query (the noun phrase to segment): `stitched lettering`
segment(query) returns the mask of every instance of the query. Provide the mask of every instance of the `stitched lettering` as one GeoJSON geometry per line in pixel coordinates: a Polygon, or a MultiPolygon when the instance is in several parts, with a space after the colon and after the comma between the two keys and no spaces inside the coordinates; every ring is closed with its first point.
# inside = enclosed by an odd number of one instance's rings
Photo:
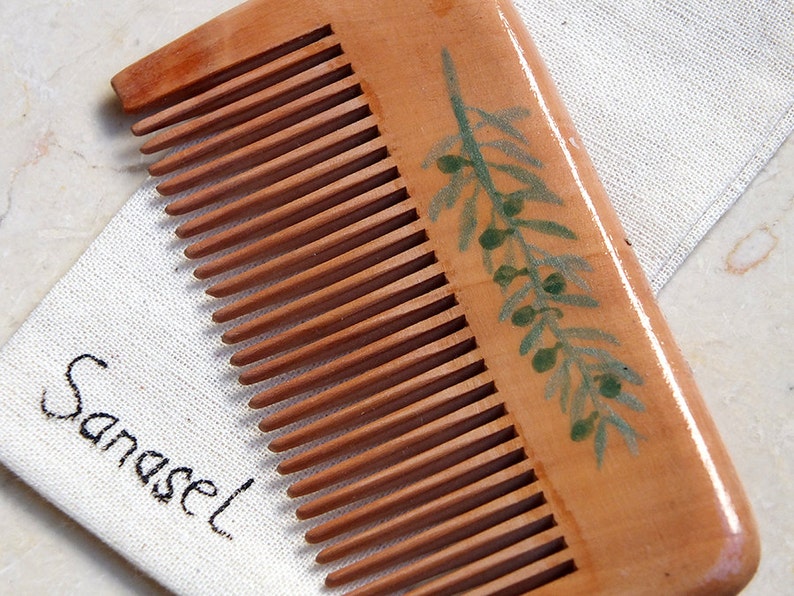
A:
{"type": "Polygon", "coordinates": [[[80,435],[85,438],[90,440],[93,444],[98,444],[105,432],[117,424],[118,418],[112,415],[101,412],[100,412],[89,415],[84,419],[79,428],[80,435]],[[96,432],[89,429],[89,423],[103,419],[108,422],[96,432]]]}
{"type": "Polygon", "coordinates": [[[126,439],[131,442],[131,446],[119,460],[119,467],[122,467],[127,459],[138,447],[137,439],[125,430],[121,430],[117,436],[105,445],[102,449],[103,451],[107,451],[121,439],[126,439]]]}
{"type": "Polygon", "coordinates": [[[173,498],[174,492],[173,479],[178,474],[183,474],[189,483],[192,479],[193,470],[191,468],[183,467],[179,467],[172,470],[167,477],[165,483],[166,487],[165,492],[160,492],[160,483],[159,481],[155,483],[152,491],[152,495],[161,502],[167,503],[173,498]]]}
{"type": "Polygon", "coordinates": [[[65,414],[58,414],[50,410],[47,405],[47,389],[43,390],[40,403],[40,407],[42,411],[47,417],[62,420],[72,419],[78,416],[82,413],[82,399],[80,391],[73,378],[73,370],[76,364],[81,361],[87,359],[92,361],[104,369],[108,366],[106,362],[90,354],[83,354],[70,362],[67,368],[65,375],[67,381],[72,391],[74,399],[74,409],[71,413],[65,414]]]}
{"type": "Polygon", "coordinates": [[[137,458],[135,469],[139,478],[144,485],[148,484],[149,480],[165,467],[170,460],[162,455],[162,454],[155,451],[146,451],[137,458]],[[144,462],[148,459],[158,459],[159,461],[147,471],[144,472],[144,462]]]}
{"type": "Polygon", "coordinates": [[[232,536],[226,531],[220,528],[216,524],[216,518],[228,508],[232,501],[242,493],[249,489],[254,482],[254,478],[249,478],[246,482],[233,492],[229,497],[209,518],[209,523],[213,531],[231,540],[232,536]]]}
{"type": "Polygon", "coordinates": [[[185,490],[180,501],[183,510],[186,514],[192,516],[196,514],[190,510],[189,510],[186,504],[186,500],[189,494],[194,491],[206,496],[213,497],[217,496],[217,488],[213,482],[202,479],[191,483],[185,490]],[[205,486],[213,492],[208,492],[204,490],[205,486]]]}
{"type": "MultiPolygon", "coordinates": [[[[103,369],[109,369],[108,363],[97,356],[86,353],[75,358],[68,364],[64,375],[71,393],[70,402],[58,401],[48,394],[47,387],[42,390],[39,406],[46,419],[79,423],[77,429],[79,436],[98,448],[102,452],[107,452],[117,444],[122,446],[113,452],[117,454],[126,446],[126,450],[118,460],[118,467],[123,468],[132,455],[139,450],[139,439],[124,427],[116,433],[116,427],[122,424],[118,416],[104,411],[84,413],[85,396],[74,377],[74,371],[80,362],[89,361],[103,369]]],[[[180,494],[180,506],[186,516],[197,516],[202,502],[217,499],[221,494],[215,481],[204,478],[193,480],[194,468],[186,466],[176,466],[168,470],[171,459],[159,450],[149,449],[140,452],[134,460],[135,474],[144,487],[154,480],[150,494],[158,503],[169,504],[176,494],[180,494]],[[177,484],[182,487],[181,494],[177,484]]],[[[233,538],[230,532],[218,527],[217,518],[227,510],[237,498],[254,484],[254,478],[249,478],[229,495],[223,502],[206,520],[212,532],[229,540],[233,538]]]]}

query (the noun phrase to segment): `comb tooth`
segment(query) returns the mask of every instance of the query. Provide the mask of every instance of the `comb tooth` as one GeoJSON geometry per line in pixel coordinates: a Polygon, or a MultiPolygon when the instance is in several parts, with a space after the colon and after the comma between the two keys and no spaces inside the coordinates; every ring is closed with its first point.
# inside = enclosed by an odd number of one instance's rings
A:
{"type": "Polygon", "coordinates": [[[488,406],[477,403],[458,409],[447,415],[386,442],[360,454],[345,459],[341,462],[291,485],[288,492],[292,497],[309,495],[362,474],[386,467],[403,459],[426,451],[496,419],[503,415],[504,409],[502,404],[488,406]]]}
{"type": "MultiPolygon", "coordinates": [[[[263,263],[217,283],[208,289],[207,293],[216,297],[225,297],[290,276],[326,261],[349,253],[398,229],[405,229],[409,232],[415,229],[416,214],[411,204],[399,203],[394,206],[377,213],[351,225],[287,253],[278,256],[263,263]]],[[[246,265],[259,257],[257,245],[249,245],[225,258],[215,265],[206,267],[216,275],[246,265]]],[[[205,270],[193,272],[199,279],[206,277],[205,270]]]]}
{"type": "MultiPolygon", "coordinates": [[[[225,332],[222,337],[223,343],[232,344],[249,339],[282,326],[287,326],[318,315],[323,312],[340,306],[346,302],[358,298],[432,265],[434,261],[433,254],[426,250],[426,245],[421,244],[395,256],[386,258],[372,266],[351,275],[318,290],[301,285],[310,292],[295,300],[258,316],[225,332]]],[[[251,312],[239,313],[234,307],[239,303],[235,303],[214,313],[213,318],[216,322],[226,322],[251,312]]],[[[283,284],[274,284],[263,291],[271,291],[283,284]]],[[[298,274],[292,279],[304,277],[311,272],[298,274]]]]}
{"type": "Polygon", "coordinates": [[[221,177],[228,177],[248,168],[270,161],[329,135],[368,116],[370,111],[362,99],[355,99],[301,121],[275,134],[227,152],[218,157],[187,170],[158,185],[157,190],[162,195],[167,196],[186,191],[221,177]]]}
{"type": "MultiPolygon", "coordinates": [[[[295,275],[296,279],[290,284],[288,279],[281,282],[282,287],[286,282],[288,286],[271,289],[270,295],[278,294],[279,298],[285,299],[279,292],[288,292],[284,295],[294,295],[295,289],[289,292],[289,285],[295,286],[297,281],[310,281],[305,278],[320,277],[330,283],[338,281],[332,277],[335,271],[341,280],[351,270],[359,271],[381,260],[395,255],[424,241],[425,235],[424,229],[419,225],[411,222],[330,259],[295,275]]],[[[210,296],[221,297],[228,296],[251,288],[259,282],[258,275],[262,274],[261,281],[276,281],[270,277],[273,269],[266,268],[263,263],[262,269],[253,270],[218,283],[208,288],[207,292],[210,296]]],[[[261,303],[263,295],[253,295],[245,299],[249,302],[261,303]]]]}
{"type": "MultiPolygon", "coordinates": [[[[485,568],[486,577],[517,565],[514,561],[502,561],[518,551],[531,568],[521,570],[525,572],[541,571],[545,565],[532,569],[534,561],[559,553],[566,547],[561,530],[554,527],[543,529],[553,522],[550,514],[545,518],[532,523],[533,516],[526,514],[525,518],[530,527],[522,528],[520,519],[511,520],[494,529],[453,545],[443,551],[430,555],[422,561],[409,565],[395,573],[356,590],[347,593],[351,596],[360,596],[382,594],[384,590],[401,589],[396,586],[419,586],[414,590],[404,592],[412,595],[460,593],[453,588],[457,582],[464,586],[478,583],[476,573],[479,569],[477,557],[497,567],[493,569],[485,568]],[[511,544],[523,531],[541,528],[543,532],[511,544]],[[427,590],[421,581],[439,576],[427,590]],[[460,564],[466,564],[459,572],[445,573],[451,570],[457,570],[460,564]],[[451,591],[445,589],[449,584],[451,591]]],[[[492,595],[498,593],[487,591],[481,593],[492,595]]],[[[511,592],[517,595],[525,592],[511,592]]],[[[571,556],[562,556],[563,560],[571,556]]]]}
{"type": "MultiPolygon", "coordinates": [[[[376,367],[443,337],[466,326],[462,311],[459,307],[455,307],[384,338],[321,366],[308,371],[252,398],[248,405],[255,408],[261,403],[276,403],[341,380],[362,374],[371,367],[376,367]]],[[[245,385],[256,383],[261,379],[247,371],[239,376],[240,382],[245,385]]]]}
{"type": "Polygon", "coordinates": [[[338,357],[341,353],[359,349],[385,337],[394,335],[411,325],[422,321],[451,307],[455,303],[451,291],[447,288],[440,288],[344,329],[282,355],[276,357],[246,371],[245,375],[260,379],[270,378],[320,361],[338,357]]]}
{"type": "Polygon", "coordinates": [[[486,450],[447,468],[350,511],[341,514],[307,531],[306,540],[311,543],[319,543],[350,532],[362,526],[431,501],[460,488],[476,482],[526,459],[520,438],[515,438],[486,450]]]}
{"type": "MultiPolygon", "coordinates": [[[[571,573],[576,570],[576,566],[568,551],[562,550],[532,563],[525,568],[521,568],[465,592],[466,596],[516,595],[524,594],[571,573]]],[[[523,545],[516,545],[518,550],[523,545]]]]}
{"type": "MultiPolygon", "coordinates": [[[[433,421],[469,404],[479,401],[494,393],[493,383],[488,373],[482,373],[476,377],[434,393],[431,388],[428,397],[408,393],[407,399],[414,398],[407,405],[390,414],[385,414],[371,422],[363,425],[340,436],[281,462],[277,470],[283,474],[293,473],[319,464],[325,461],[394,437],[412,430],[418,426],[433,421]]],[[[335,430],[344,428],[337,423],[335,430]]],[[[402,404],[398,400],[397,407],[402,404]]],[[[370,403],[377,400],[369,399],[370,403]]]]}
{"type": "MultiPolygon", "coordinates": [[[[275,452],[286,451],[343,429],[366,423],[379,416],[388,414],[404,406],[425,398],[436,392],[442,394],[435,399],[443,401],[445,389],[478,376],[469,382],[483,388],[490,385],[490,376],[482,372],[485,366],[477,353],[469,351],[443,364],[416,375],[400,383],[358,401],[338,411],[326,414],[323,418],[302,426],[271,441],[268,448],[275,452]]],[[[284,461],[279,466],[279,472],[287,474],[314,465],[334,455],[337,444],[345,445],[349,442],[357,442],[354,438],[359,431],[352,431],[347,434],[284,461]]]]}
{"type": "MultiPolygon", "coordinates": [[[[266,431],[274,430],[293,423],[333,407],[357,400],[398,384],[412,376],[418,375],[437,366],[443,366],[450,373],[455,369],[450,362],[461,355],[471,351],[474,345],[472,334],[465,328],[421,347],[403,356],[380,366],[374,366],[368,371],[339,385],[302,400],[270,415],[260,422],[260,429],[266,431]]],[[[267,392],[263,392],[251,399],[251,407],[264,407],[280,401],[277,387],[267,392]]]]}
{"type": "Polygon", "coordinates": [[[273,86],[254,93],[208,113],[173,127],[152,137],[143,144],[140,149],[143,154],[150,154],[182,144],[234,126],[280,107],[299,97],[347,77],[353,72],[349,64],[343,57],[336,57],[273,86]]]}
{"type": "MultiPolygon", "coordinates": [[[[338,257],[245,297],[217,311],[213,316],[213,321],[222,322],[232,320],[291,298],[308,295],[313,292],[322,298],[326,292],[317,291],[322,287],[329,287],[331,291],[339,289],[340,295],[355,294],[348,282],[354,277],[359,280],[380,264],[385,271],[384,275],[395,272],[386,268],[387,264],[399,271],[412,266],[417,262],[432,258],[432,254],[426,244],[426,237],[423,230],[404,227],[352,251],[343,257],[338,257]]],[[[289,307],[284,307],[286,311],[292,312],[289,307]]]]}
{"type": "MultiPolygon", "coordinates": [[[[217,208],[211,212],[197,217],[182,224],[177,228],[177,235],[181,238],[186,238],[215,229],[225,224],[251,217],[281,206],[299,197],[317,190],[356,171],[376,163],[386,158],[387,152],[381,139],[376,139],[364,143],[332,158],[311,167],[307,170],[293,175],[267,187],[217,208]]],[[[192,208],[182,211],[184,207],[178,201],[167,205],[166,212],[171,215],[182,215],[192,208]]]]}
{"type": "MultiPolygon", "coordinates": [[[[447,574],[423,584],[408,592],[411,596],[429,596],[437,594],[451,594],[478,587],[492,579],[501,577],[520,569],[523,576],[536,576],[546,568],[550,563],[557,564],[559,560],[571,562],[569,553],[565,553],[566,543],[559,528],[555,527],[536,535],[529,537],[494,553],[472,562],[447,574]],[[560,554],[558,561],[547,560],[554,554],[560,554]],[[538,561],[542,565],[535,566],[538,561]]],[[[547,580],[512,592],[518,595],[549,580],[547,580]]],[[[484,589],[479,593],[492,595],[500,592],[484,589]]]]}
{"type": "MultiPolygon", "coordinates": [[[[389,542],[413,532],[419,531],[462,514],[530,484],[536,480],[528,461],[524,461],[512,466],[411,509],[402,515],[383,522],[360,533],[323,549],[317,556],[317,562],[326,563],[337,560],[381,543],[389,542]]],[[[536,498],[539,505],[543,500],[542,495],[536,491],[536,498]]]]}
{"type": "Polygon", "coordinates": [[[513,438],[516,434],[513,425],[506,417],[502,417],[422,453],[403,460],[399,463],[316,498],[298,507],[297,512],[299,519],[307,519],[321,515],[371,496],[396,485],[426,477],[513,438]]]}
{"type": "MultiPolygon", "coordinates": [[[[304,145],[300,144],[293,150],[271,160],[254,166],[169,204],[169,213],[183,214],[208,206],[221,200],[238,196],[250,190],[260,189],[300,173],[377,137],[377,130],[374,118],[367,117],[321,137],[304,145]]],[[[240,154],[231,154],[229,159],[242,159],[243,163],[238,165],[244,166],[246,156],[244,148],[240,154]]],[[[232,169],[239,169],[236,163],[232,169]]]]}
{"type": "Polygon", "coordinates": [[[185,249],[185,255],[192,259],[201,258],[232,247],[246,240],[295,226],[307,218],[347,203],[355,204],[355,200],[364,201],[370,192],[380,187],[388,187],[395,192],[403,186],[395,182],[398,177],[394,163],[388,158],[335,181],[305,196],[299,197],[280,207],[223,231],[193,243],[185,249]]]}
{"type": "Polygon", "coordinates": [[[149,173],[154,176],[162,176],[199,162],[239,148],[262,139],[340,104],[360,96],[362,92],[358,79],[354,74],[332,84],[289,102],[266,113],[215,134],[164,156],[149,166],[149,173]]]}
{"type": "MultiPolygon", "coordinates": [[[[229,296],[291,276],[337,258],[343,263],[359,255],[358,250],[365,248],[394,232],[405,231],[409,236],[417,227],[410,225],[415,221],[416,215],[410,205],[398,204],[393,207],[315,241],[291,252],[286,253],[217,283],[206,290],[210,296],[221,297],[229,296]]],[[[258,256],[254,248],[250,250],[245,249],[235,254],[229,260],[234,268],[248,264],[258,256]]],[[[219,269],[217,273],[227,273],[229,269],[219,269]]]]}
{"type": "MultiPolygon", "coordinates": [[[[397,204],[406,198],[405,188],[399,180],[394,180],[377,188],[315,215],[306,214],[305,219],[291,226],[284,226],[278,231],[258,239],[254,237],[240,238],[231,248],[248,241],[244,249],[249,252],[256,252],[263,258],[269,258],[275,255],[297,249],[300,246],[320,240],[324,236],[328,236],[397,204]]],[[[239,251],[225,255],[197,268],[195,275],[199,278],[207,278],[234,267],[238,255],[244,254],[239,251]]]]}
{"type": "MultiPolygon", "coordinates": [[[[238,31],[238,25],[224,26],[214,29],[214,34],[209,36],[211,45],[196,53],[196,35],[189,33],[176,42],[168,45],[169,50],[163,48],[114,76],[110,84],[122,100],[122,105],[126,113],[141,113],[148,110],[165,108],[202,93],[263,65],[273,62],[286,55],[292,53],[332,35],[332,28],[328,23],[275,46],[254,48],[252,52],[237,52],[243,45],[235,34],[235,43],[218,45],[217,40],[226,37],[229,31],[238,31]],[[185,61],[194,68],[184,69],[185,61]],[[181,44],[181,48],[174,47],[181,44]]],[[[213,27],[208,23],[201,29],[206,32],[213,27]]],[[[262,38],[261,31],[257,29],[258,37],[262,38]]]]}
{"type": "Polygon", "coordinates": [[[237,352],[232,356],[231,363],[236,366],[243,366],[280,353],[289,349],[293,349],[342,330],[426,293],[439,287],[444,283],[443,273],[439,266],[431,266],[368,294],[329,310],[319,316],[237,352]]]}
{"type": "Polygon", "coordinates": [[[181,102],[142,119],[132,126],[132,133],[138,136],[145,135],[184,120],[198,116],[233,102],[249,94],[254,90],[259,90],[280,82],[305,70],[340,55],[341,51],[338,40],[333,36],[329,36],[268,63],[250,70],[240,75],[181,102]]]}
{"type": "MultiPolygon", "coordinates": [[[[297,377],[288,380],[270,391],[270,395],[285,396],[280,401],[343,379],[361,374],[369,367],[385,363],[442,337],[449,335],[465,326],[463,311],[458,307],[454,307],[420,321],[336,359],[308,371],[297,377]]],[[[269,371],[265,368],[261,371],[256,367],[242,373],[239,378],[240,382],[245,385],[255,384],[269,377],[269,371]]]]}
{"type": "MultiPolygon", "coordinates": [[[[528,559],[539,558],[564,548],[564,543],[560,537],[561,532],[555,528],[548,528],[553,523],[552,516],[547,511],[541,512],[530,512],[519,518],[509,520],[491,529],[451,545],[441,551],[432,554],[391,574],[370,583],[358,589],[348,592],[349,596],[371,596],[401,590],[456,568],[460,565],[491,556],[493,552],[503,548],[509,548],[516,538],[533,531],[546,531],[538,536],[524,540],[524,545],[528,545],[533,549],[526,553],[528,559]],[[536,519],[542,513],[547,513],[544,518],[536,519]]],[[[333,573],[328,576],[326,584],[330,586],[340,585],[341,580],[352,581],[353,569],[345,575],[333,573]]],[[[444,591],[438,592],[425,592],[420,585],[415,593],[421,594],[453,593],[444,591]]],[[[446,577],[442,575],[438,582],[443,585],[446,577]]]]}
{"type": "Polygon", "coordinates": [[[458,516],[329,574],[326,581],[328,587],[337,587],[421,555],[431,554],[365,586],[351,594],[380,594],[402,589],[432,576],[493,553],[523,539],[551,528],[554,524],[549,508],[543,505],[535,487],[525,487],[482,505],[464,515],[458,516]]]}

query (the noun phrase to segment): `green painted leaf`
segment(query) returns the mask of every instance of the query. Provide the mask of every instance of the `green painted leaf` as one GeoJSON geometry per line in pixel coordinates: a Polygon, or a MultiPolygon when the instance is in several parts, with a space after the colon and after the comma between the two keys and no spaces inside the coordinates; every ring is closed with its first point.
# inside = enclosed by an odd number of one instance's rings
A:
{"type": "Polygon", "coordinates": [[[478,108],[472,108],[472,110],[480,116],[485,123],[500,130],[506,134],[521,141],[526,144],[528,142],[523,133],[513,126],[510,119],[498,114],[493,114],[478,108]]]}
{"type": "Polygon", "coordinates": [[[615,399],[615,401],[622,404],[627,406],[632,410],[638,412],[644,412],[646,409],[645,405],[636,397],[633,395],[625,392],[621,392],[615,399]]]}
{"type": "Polygon", "coordinates": [[[582,256],[571,254],[565,254],[554,257],[555,261],[563,265],[567,268],[589,272],[591,272],[592,268],[588,262],[582,256]]]}
{"type": "Polygon", "coordinates": [[[566,282],[562,274],[555,272],[545,278],[542,283],[543,290],[548,294],[557,295],[562,294],[566,288],[566,282]]]}
{"type": "Polygon", "coordinates": [[[499,321],[501,322],[507,320],[511,315],[519,304],[529,295],[533,288],[532,283],[526,283],[523,287],[507,299],[501,309],[499,315],[499,321]]]}
{"type": "MultiPolygon", "coordinates": [[[[515,266],[517,265],[516,251],[516,247],[514,242],[509,242],[504,245],[503,259],[504,257],[504,263],[508,265],[515,266]]],[[[526,267],[522,267],[521,269],[526,269],[526,267]]],[[[528,273],[524,273],[523,275],[528,275],[528,273]]]]}
{"type": "Polygon", "coordinates": [[[542,168],[543,166],[542,162],[536,158],[535,158],[522,148],[510,140],[503,139],[485,143],[482,146],[492,147],[497,149],[509,157],[535,167],[538,168],[542,168]]]}
{"type": "Polygon", "coordinates": [[[582,346],[576,347],[576,351],[581,354],[590,356],[598,360],[605,365],[604,371],[607,372],[611,367],[613,362],[617,362],[616,358],[607,350],[599,348],[582,346]]]}
{"type": "Polygon", "coordinates": [[[461,135],[447,136],[433,147],[422,165],[427,168],[434,164],[450,177],[449,183],[431,199],[430,216],[435,221],[443,210],[457,206],[468,183],[474,182],[474,192],[465,200],[459,214],[459,248],[467,250],[477,233],[479,219],[485,212],[476,210],[480,188],[487,191],[491,214],[489,223],[480,222],[479,242],[485,268],[505,293],[521,275],[530,279],[504,301],[498,319],[528,330],[519,347],[521,355],[531,355],[531,366],[538,373],[548,372],[544,395],[547,400],[559,395],[561,409],[571,418],[570,434],[573,441],[582,441],[594,435],[595,456],[599,467],[604,463],[610,424],[620,432],[632,453],[637,453],[637,441],[643,438],[613,409],[619,406],[637,412],[646,410],[640,399],[622,390],[629,383],[640,385],[643,381],[637,373],[603,349],[578,345],[591,342],[620,345],[615,336],[594,327],[561,328],[557,320],[570,313],[568,307],[594,308],[598,305],[582,272],[591,272],[592,268],[586,259],[574,254],[552,255],[544,244],[543,235],[572,240],[578,238],[573,230],[555,221],[518,218],[530,210],[529,202],[542,202],[560,206],[564,203],[535,172],[544,165],[530,151],[526,136],[513,122],[530,114],[523,107],[490,112],[466,105],[451,55],[447,49],[442,49],[442,60],[450,102],[461,135]],[[482,143],[473,137],[483,128],[489,128],[482,143]],[[508,163],[494,163],[486,160],[482,151],[497,160],[507,158],[508,163]],[[556,344],[552,347],[544,347],[545,336],[556,344]],[[506,194],[499,191],[503,186],[507,189],[519,188],[506,194]],[[573,286],[581,289],[580,293],[570,293],[573,286]],[[500,266],[494,271],[495,258],[500,266]],[[524,233],[525,228],[538,234],[524,233]]]}
{"type": "Polygon", "coordinates": [[[637,440],[638,436],[636,432],[628,423],[615,413],[611,413],[607,419],[609,423],[616,427],[623,437],[626,443],[628,448],[632,455],[637,455],[639,451],[637,440]]]}
{"type": "Polygon", "coordinates": [[[514,229],[501,229],[492,227],[488,227],[479,237],[479,242],[482,247],[487,250],[494,250],[500,247],[510,235],[514,233],[514,229]]]}
{"type": "Polygon", "coordinates": [[[583,347],[577,347],[576,350],[581,353],[589,355],[599,360],[599,362],[591,367],[592,370],[596,370],[604,372],[611,372],[623,379],[635,385],[642,385],[644,381],[641,376],[627,365],[614,357],[609,352],[595,348],[583,347]]]}
{"type": "Polygon", "coordinates": [[[437,159],[436,164],[439,170],[444,173],[449,174],[458,172],[464,168],[465,166],[470,164],[469,160],[466,159],[459,155],[446,154],[437,159]]]}
{"type": "Polygon", "coordinates": [[[638,386],[643,384],[643,378],[639,374],[624,363],[614,359],[610,364],[610,370],[631,383],[638,386]]]}
{"type": "Polygon", "coordinates": [[[479,192],[479,183],[475,188],[474,193],[465,202],[461,211],[460,221],[459,242],[459,250],[464,253],[468,248],[474,236],[477,226],[477,218],[476,203],[479,192]]]}
{"type": "Polygon", "coordinates": [[[434,145],[431,149],[421,165],[423,169],[427,169],[436,163],[437,159],[443,155],[447,154],[455,145],[461,141],[460,135],[449,135],[434,145]]]}
{"type": "Polygon", "coordinates": [[[565,370],[565,375],[561,386],[560,395],[560,405],[562,413],[566,413],[571,394],[571,379],[569,371],[569,364],[567,360],[561,364],[560,368],[565,370]]]}
{"type": "Polygon", "coordinates": [[[530,197],[527,198],[528,201],[540,202],[558,205],[563,205],[563,202],[561,198],[547,188],[539,189],[531,193],[530,197]]]}
{"type": "Polygon", "coordinates": [[[539,312],[531,306],[525,306],[513,312],[511,319],[512,324],[519,327],[526,327],[532,324],[539,312]]]}
{"type": "Polygon", "coordinates": [[[515,194],[520,193],[521,198],[526,201],[539,202],[562,205],[564,201],[548,189],[542,179],[534,173],[523,167],[515,164],[503,164],[486,162],[487,166],[494,170],[505,173],[515,179],[527,185],[527,188],[518,190],[510,194],[515,194]]]}
{"type": "Polygon", "coordinates": [[[520,226],[548,235],[555,236],[567,239],[573,240],[577,239],[576,234],[568,228],[555,222],[547,220],[530,220],[518,219],[514,222],[520,226]]]}
{"type": "Polygon", "coordinates": [[[620,395],[622,388],[621,383],[617,376],[611,373],[597,376],[598,388],[599,394],[604,397],[610,399],[614,399],[620,395]]]}
{"type": "Polygon", "coordinates": [[[571,401],[570,410],[570,416],[572,421],[578,420],[583,417],[585,409],[590,392],[589,383],[583,379],[582,381],[574,393],[571,401]]]}
{"type": "Polygon", "coordinates": [[[559,343],[557,346],[549,348],[540,348],[535,354],[532,359],[532,366],[535,371],[539,373],[543,373],[549,371],[556,365],[557,359],[557,354],[559,347],[559,343]]]}
{"type": "Polygon", "coordinates": [[[592,435],[598,415],[598,412],[593,412],[586,419],[578,420],[572,425],[571,432],[571,439],[578,442],[583,441],[592,435]]]}
{"type": "Polygon", "coordinates": [[[539,190],[532,188],[528,188],[515,191],[506,196],[523,200],[521,201],[539,202],[559,205],[563,205],[563,201],[553,193],[544,188],[539,190]]]}
{"type": "Polygon", "coordinates": [[[472,180],[472,176],[464,176],[459,172],[455,172],[447,185],[441,188],[431,200],[428,214],[432,222],[436,221],[443,209],[450,209],[455,205],[461,194],[464,187],[472,180]]]}
{"type": "Polygon", "coordinates": [[[510,121],[524,119],[530,116],[531,113],[529,109],[519,106],[508,108],[496,111],[494,115],[502,119],[510,121]]]}
{"type": "Polygon", "coordinates": [[[571,271],[565,270],[564,269],[563,273],[568,280],[582,290],[586,292],[591,292],[592,289],[588,282],[577,274],[571,271]]]}
{"type": "Polygon", "coordinates": [[[504,289],[505,289],[513,282],[516,277],[528,275],[528,271],[527,268],[518,269],[510,265],[501,265],[494,274],[492,279],[504,289]]]}
{"type": "Polygon", "coordinates": [[[561,331],[567,338],[578,339],[593,341],[601,341],[615,345],[620,345],[619,341],[615,336],[594,328],[568,328],[561,331]]]}
{"type": "Polygon", "coordinates": [[[578,274],[575,269],[571,268],[564,262],[554,257],[548,257],[541,260],[538,264],[540,266],[548,265],[561,272],[565,277],[569,281],[584,291],[589,293],[591,290],[590,286],[587,281],[578,274]]]}
{"type": "Polygon", "coordinates": [[[547,401],[551,399],[557,391],[561,391],[561,399],[563,396],[567,400],[567,396],[564,396],[565,392],[570,390],[570,379],[568,361],[565,361],[557,368],[548,381],[545,389],[544,396],[547,401]]]}
{"type": "Polygon", "coordinates": [[[490,168],[507,174],[518,181],[528,185],[528,189],[525,190],[529,193],[538,193],[545,190],[546,187],[541,178],[532,172],[521,166],[513,164],[498,164],[488,162],[487,164],[490,168]]]}
{"type": "Polygon", "coordinates": [[[563,304],[580,307],[589,308],[595,308],[599,306],[599,302],[590,296],[579,294],[563,294],[559,295],[552,295],[547,298],[552,301],[563,304]]]}
{"type": "Polygon", "coordinates": [[[607,425],[606,420],[602,418],[599,422],[596,429],[594,441],[594,447],[596,456],[597,464],[599,468],[602,466],[608,439],[607,425]]]}
{"type": "Polygon", "coordinates": [[[504,212],[507,217],[513,217],[519,214],[523,210],[524,204],[524,200],[519,197],[513,196],[506,196],[503,202],[502,207],[504,212]]]}
{"type": "Polygon", "coordinates": [[[429,207],[428,214],[430,218],[433,222],[437,221],[443,208],[445,202],[443,194],[447,187],[438,192],[431,200],[429,207]]]}
{"type": "Polygon", "coordinates": [[[525,355],[529,353],[540,338],[545,326],[545,319],[540,319],[535,324],[528,334],[523,339],[519,348],[519,352],[521,355],[525,355]]]}
{"type": "Polygon", "coordinates": [[[560,308],[554,307],[545,307],[538,310],[538,312],[547,312],[552,314],[555,318],[560,319],[564,317],[564,313],[560,308]]]}
{"type": "Polygon", "coordinates": [[[492,275],[494,271],[492,252],[485,249],[482,253],[483,265],[486,271],[490,275],[492,275]]]}

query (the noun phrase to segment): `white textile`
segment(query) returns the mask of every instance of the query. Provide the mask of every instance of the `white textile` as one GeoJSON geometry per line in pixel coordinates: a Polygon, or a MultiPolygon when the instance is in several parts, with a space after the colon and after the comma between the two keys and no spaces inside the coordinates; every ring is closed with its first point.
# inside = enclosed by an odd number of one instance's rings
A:
{"type": "Polygon", "coordinates": [[[81,524],[164,585],[179,593],[234,594],[310,594],[323,584],[324,573],[315,565],[286,493],[287,482],[276,473],[277,457],[266,449],[266,438],[255,428],[259,417],[245,406],[252,393],[238,385],[209,316],[210,300],[192,279],[192,269],[175,245],[172,223],[162,211],[162,201],[150,183],[135,194],[11,340],[0,355],[0,393],[6,406],[0,409],[0,460],[81,524]],[[213,514],[237,491],[237,496],[213,518],[213,514]]]}
{"type": "Polygon", "coordinates": [[[678,0],[632,1],[516,0],[516,5],[539,48],[654,289],[660,289],[726,209],[730,206],[794,128],[794,9],[786,0],[678,0]]]}

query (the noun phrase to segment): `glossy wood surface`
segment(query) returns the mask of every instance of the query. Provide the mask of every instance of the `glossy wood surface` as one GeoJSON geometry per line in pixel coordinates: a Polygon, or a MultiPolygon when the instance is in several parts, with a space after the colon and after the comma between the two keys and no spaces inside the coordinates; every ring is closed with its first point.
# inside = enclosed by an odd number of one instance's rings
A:
{"type": "Polygon", "coordinates": [[[273,2],[254,0],[233,10],[117,75],[112,83],[128,111],[159,109],[134,128],[138,134],[154,134],[143,147],[149,153],[197,140],[152,164],[153,174],[176,174],[160,184],[192,258],[202,258],[197,271],[211,295],[227,299],[214,315],[225,342],[245,342],[234,358],[242,382],[263,387],[250,404],[266,410],[260,428],[273,433],[272,449],[288,452],[281,471],[303,474],[291,487],[300,518],[320,518],[306,536],[313,542],[337,540],[318,554],[323,562],[365,552],[329,574],[329,585],[352,582],[405,562],[359,590],[367,594],[413,587],[419,594],[471,590],[475,593],[736,593],[749,579],[757,562],[759,545],[745,497],[688,371],[662,318],[598,179],[533,45],[508,3],[479,1],[273,2]]]}

